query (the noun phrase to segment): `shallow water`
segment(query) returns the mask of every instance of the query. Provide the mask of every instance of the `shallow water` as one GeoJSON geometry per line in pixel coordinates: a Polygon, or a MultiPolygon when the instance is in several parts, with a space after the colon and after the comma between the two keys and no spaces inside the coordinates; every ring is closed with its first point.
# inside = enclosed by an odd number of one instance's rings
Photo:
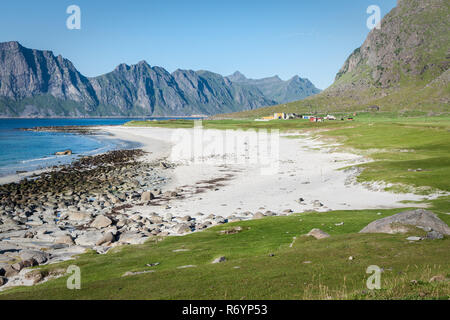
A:
{"type": "Polygon", "coordinates": [[[116,149],[132,148],[137,146],[124,141],[109,139],[105,139],[105,136],[97,135],[92,136],[60,132],[43,132],[23,131],[18,128],[30,128],[38,126],[106,125],[119,125],[133,119],[122,119],[117,118],[113,119],[0,119],[0,176],[4,176],[17,173],[15,171],[28,171],[41,169],[55,165],[65,164],[69,163],[81,155],[91,155],[105,152],[116,149]],[[71,149],[74,155],[68,156],[54,156],[55,152],[66,150],[71,149]]]}

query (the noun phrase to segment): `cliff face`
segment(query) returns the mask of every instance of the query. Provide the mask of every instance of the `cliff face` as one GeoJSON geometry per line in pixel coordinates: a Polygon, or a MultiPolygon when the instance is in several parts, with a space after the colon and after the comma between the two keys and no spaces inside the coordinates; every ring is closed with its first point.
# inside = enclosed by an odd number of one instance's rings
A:
{"type": "Polygon", "coordinates": [[[48,94],[58,99],[75,101],[83,105],[87,111],[94,109],[97,102],[95,93],[88,79],[79,73],[70,61],[59,56],[55,57],[51,51],[44,51],[28,49],[23,47],[18,42],[8,42],[4,43],[0,43],[0,96],[8,98],[15,101],[40,95],[48,94]]]}
{"type": "MultiPolygon", "coordinates": [[[[257,86],[232,81],[218,74],[207,71],[177,70],[171,74],[161,67],[151,66],[144,60],[135,65],[120,64],[111,72],[97,77],[87,78],[77,71],[70,61],[59,56],[55,57],[51,51],[42,51],[25,48],[16,42],[0,43],[0,116],[120,116],[147,115],[162,116],[166,115],[179,116],[197,114],[212,114],[253,109],[276,104],[277,100],[273,99],[267,87],[276,84],[270,84],[261,91],[257,86]]],[[[301,82],[291,82],[291,90],[302,91],[301,82]]]]}
{"type": "Polygon", "coordinates": [[[390,93],[382,90],[403,87],[407,85],[415,85],[422,82],[426,85],[442,75],[450,68],[450,50],[449,46],[450,32],[450,2],[446,0],[401,0],[393,10],[385,16],[382,21],[380,30],[375,29],[371,31],[363,44],[350,55],[337,75],[335,83],[325,92],[329,94],[344,94],[345,91],[375,89],[380,89],[374,94],[385,95],[390,93]]]}

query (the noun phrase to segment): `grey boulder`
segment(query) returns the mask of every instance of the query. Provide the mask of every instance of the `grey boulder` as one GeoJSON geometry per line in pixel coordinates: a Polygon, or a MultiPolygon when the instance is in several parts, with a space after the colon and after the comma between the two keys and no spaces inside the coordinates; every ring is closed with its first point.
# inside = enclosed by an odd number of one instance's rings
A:
{"type": "Polygon", "coordinates": [[[422,209],[418,209],[414,210],[410,210],[399,213],[389,217],[384,218],[374,221],[361,230],[360,233],[386,233],[390,234],[407,232],[407,228],[402,226],[412,226],[434,230],[441,234],[450,235],[450,229],[447,224],[437,217],[433,212],[422,209]]]}
{"type": "Polygon", "coordinates": [[[87,231],[82,234],[76,238],[75,242],[77,245],[84,246],[93,246],[103,237],[101,233],[98,231],[87,231]]]}
{"type": "Polygon", "coordinates": [[[149,191],[146,191],[142,193],[141,197],[141,201],[144,201],[142,202],[153,200],[155,198],[153,193],[149,191]]]}
{"type": "Polygon", "coordinates": [[[314,227],[307,235],[307,236],[311,236],[317,239],[322,239],[330,237],[331,236],[327,233],[319,229],[315,228],[314,227]]]}
{"type": "Polygon", "coordinates": [[[25,260],[34,259],[38,264],[42,264],[48,261],[48,260],[50,256],[48,253],[40,251],[28,250],[22,250],[19,255],[20,257],[23,261],[25,260]]]}
{"type": "Polygon", "coordinates": [[[103,215],[100,215],[95,218],[95,219],[91,224],[90,226],[94,228],[100,229],[105,228],[111,225],[112,224],[112,220],[107,217],[103,215]]]}
{"type": "Polygon", "coordinates": [[[114,240],[114,236],[112,232],[107,232],[101,239],[96,242],[96,246],[106,245],[113,242],[114,240]]]}

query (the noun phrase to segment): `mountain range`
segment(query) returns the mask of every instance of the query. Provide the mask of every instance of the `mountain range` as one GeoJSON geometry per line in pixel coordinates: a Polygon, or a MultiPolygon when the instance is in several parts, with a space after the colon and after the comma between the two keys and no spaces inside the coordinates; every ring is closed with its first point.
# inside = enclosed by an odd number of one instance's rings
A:
{"type": "Polygon", "coordinates": [[[52,52],[25,48],[16,41],[0,43],[0,117],[49,117],[68,116],[72,117],[95,116],[185,116],[200,114],[206,115],[255,109],[261,107],[298,100],[320,91],[308,80],[296,76],[286,82],[277,77],[255,80],[248,79],[238,72],[228,77],[207,71],[177,70],[171,73],[159,66],[150,66],[145,60],[133,65],[120,64],[112,71],[103,75],[89,78],[81,74],[70,61],[60,55],[55,56],[52,52]]]}
{"type": "Polygon", "coordinates": [[[243,74],[237,71],[230,76],[226,77],[233,82],[239,84],[257,87],[265,96],[279,103],[286,103],[306,98],[307,97],[318,93],[322,90],[317,89],[308,79],[301,78],[297,75],[286,81],[281,80],[278,76],[276,76],[260,79],[247,79],[243,74]]]}
{"type": "Polygon", "coordinates": [[[231,115],[223,115],[223,117],[255,117],[269,115],[276,112],[319,113],[357,111],[369,109],[392,112],[446,113],[450,111],[450,0],[398,0],[397,5],[381,20],[381,28],[371,30],[363,44],[352,52],[338,72],[332,85],[320,93],[303,100],[231,115]]]}

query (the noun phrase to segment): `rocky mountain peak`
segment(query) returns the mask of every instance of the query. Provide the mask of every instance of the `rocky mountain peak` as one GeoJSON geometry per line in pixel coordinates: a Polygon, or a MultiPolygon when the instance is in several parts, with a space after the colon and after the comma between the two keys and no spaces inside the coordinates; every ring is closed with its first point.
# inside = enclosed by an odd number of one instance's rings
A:
{"type": "Polygon", "coordinates": [[[241,72],[237,71],[236,71],[231,75],[226,77],[233,82],[239,82],[246,81],[247,79],[241,72]]]}
{"type": "Polygon", "coordinates": [[[7,49],[11,50],[15,49],[16,50],[22,47],[19,42],[15,41],[7,41],[9,42],[4,42],[0,43],[0,50],[7,50],[7,49]]]}

